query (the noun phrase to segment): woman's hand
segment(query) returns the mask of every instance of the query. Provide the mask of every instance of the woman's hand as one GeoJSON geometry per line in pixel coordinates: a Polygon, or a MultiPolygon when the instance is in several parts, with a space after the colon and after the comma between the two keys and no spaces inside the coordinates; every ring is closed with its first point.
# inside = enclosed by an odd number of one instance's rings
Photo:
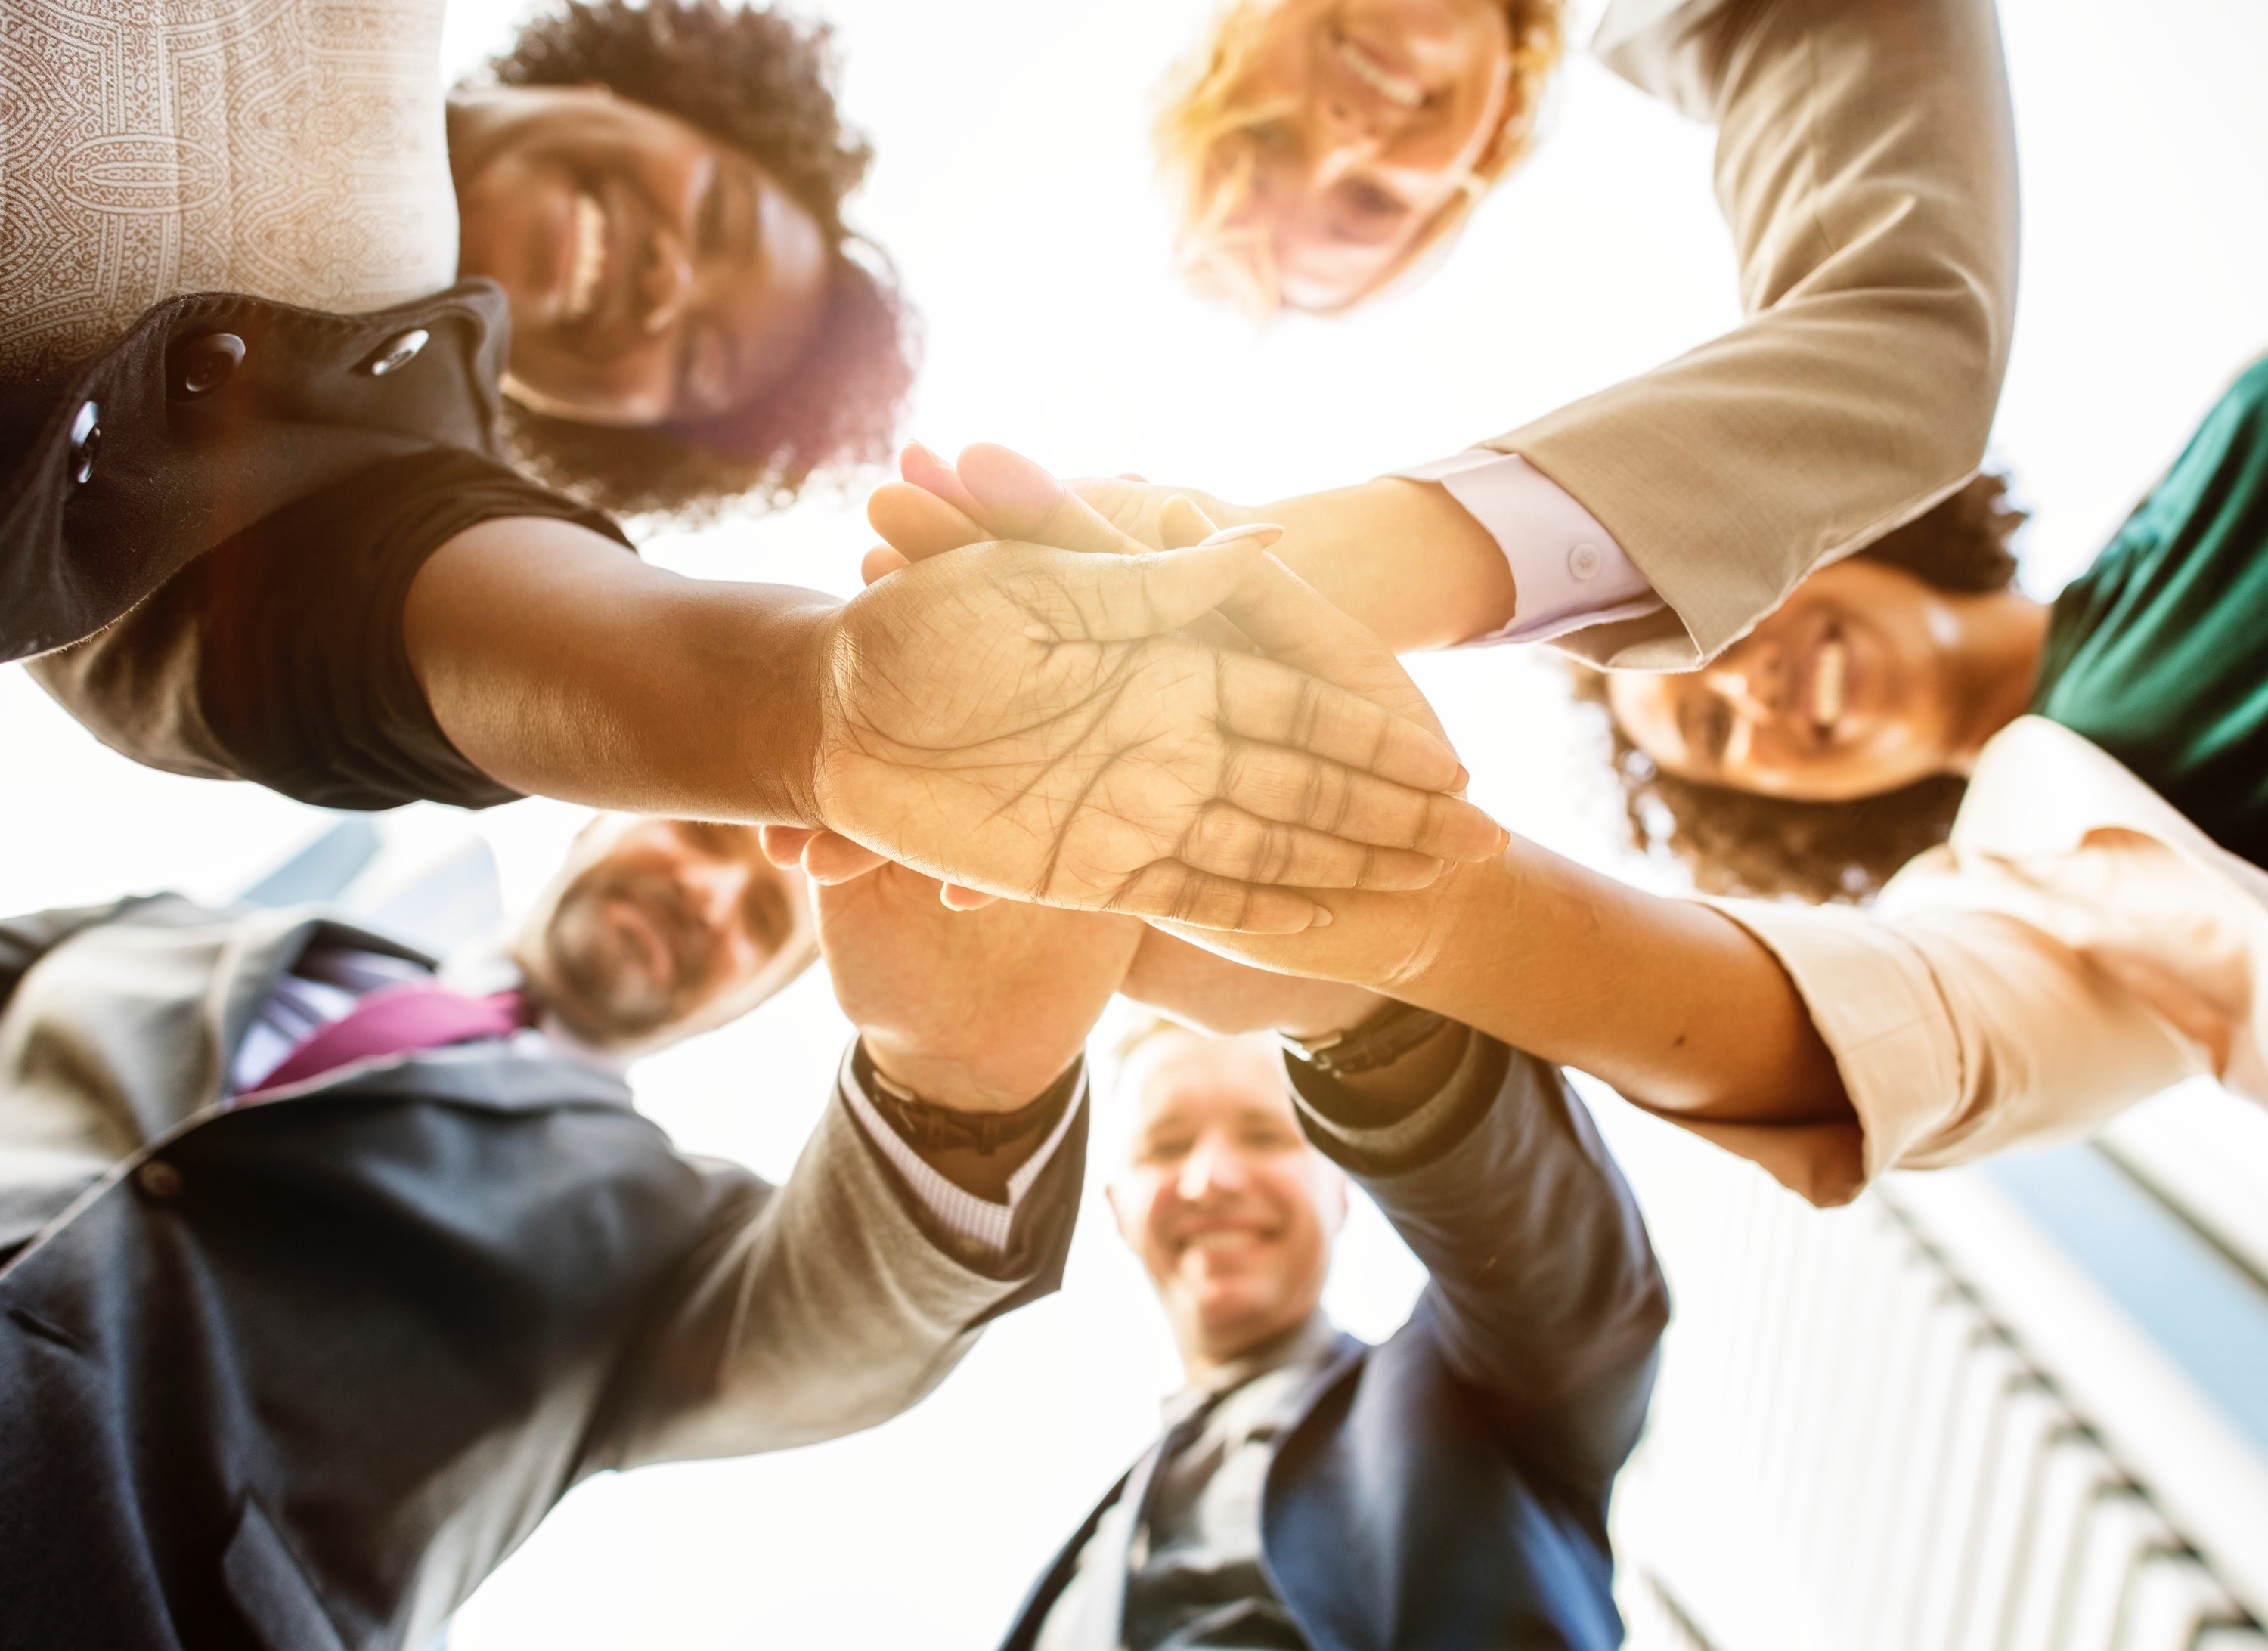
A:
{"type": "Polygon", "coordinates": [[[1349,1029],[1372,1016],[1385,1001],[1379,994],[1357,986],[1274,973],[1219,956],[1152,926],[1146,926],[1119,991],[1129,999],[1172,1019],[1217,1036],[1233,1036],[1256,1031],[1278,1031],[1306,1039],[1349,1029]]]}

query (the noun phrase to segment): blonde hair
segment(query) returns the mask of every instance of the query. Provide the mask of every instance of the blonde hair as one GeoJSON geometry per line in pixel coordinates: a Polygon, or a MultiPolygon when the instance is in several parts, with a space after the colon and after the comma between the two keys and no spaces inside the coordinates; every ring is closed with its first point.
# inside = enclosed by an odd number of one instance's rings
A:
{"type": "MultiPolygon", "coordinates": [[[[1160,108],[1152,127],[1153,147],[1177,211],[1174,253],[1177,268],[1198,292],[1232,304],[1256,320],[1267,320],[1282,308],[1279,280],[1268,236],[1248,222],[1256,166],[1251,134],[1286,111],[1248,97],[1246,84],[1272,0],[1228,0],[1199,46],[1176,63],[1160,87],[1160,108]]],[[[1513,59],[1504,118],[1487,150],[1458,190],[1376,281],[1340,307],[1343,311],[1376,296],[1451,246],[1482,195],[1506,177],[1533,146],[1547,84],[1563,53],[1562,0],[1501,0],[1510,28],[1513,59]]]]}

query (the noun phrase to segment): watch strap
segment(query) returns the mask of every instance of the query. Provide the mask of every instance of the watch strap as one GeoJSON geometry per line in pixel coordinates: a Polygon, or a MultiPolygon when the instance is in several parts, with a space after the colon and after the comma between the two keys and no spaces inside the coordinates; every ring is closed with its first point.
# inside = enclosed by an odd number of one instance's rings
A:
{"type": "Polygon", "coordinates": [[[1390,1002],[1353,1028],[1310,1041],[1278,1035],[1288,1051],[1322,1075],[1343,1079],[1389,1066],[1439,1033],[1449,1022],[1447,1015],[1395,1000],[1390,1002]]]}

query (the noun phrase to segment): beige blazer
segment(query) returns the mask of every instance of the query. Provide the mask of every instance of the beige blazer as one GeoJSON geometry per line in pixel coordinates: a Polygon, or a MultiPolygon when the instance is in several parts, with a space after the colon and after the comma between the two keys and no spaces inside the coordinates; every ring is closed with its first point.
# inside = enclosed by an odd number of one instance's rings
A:
{"type": "Polygon", "coordinates": [[[2235,1093],[2268,1105],[2268,873],[2221,849],[2124,767],[2084,738],[2042,718],[2021,717],[1985,747],[1949,841],[1903,869],[1871,910],[1738,901],[1714,902],[1772,951],[1787,970],[1837,1064],[1857,1115],[1857,1124],[1776,1129],[1708,1124],[1698,1131],[1756,1161],[1815,1203],[1845,1202],[1885,1168],[1948,1167],[2021,1144],[2040,1144],[2088,1133],[2124,1109],[2186,1077],[2209,1072],[2235,1093]]]}
{"type": "Polygon", "coordinates": [[[1603,665],[1683,669],[1715,654],[1742,635],[1809,571],[1915,517],[1970,476],[1982,457],[2008,357],[2017,272],[2017,164],[1999,31],[1987,0],[1618,0],[1603,18],[1594,48],[1616,72],[1718,129],[1715,190],[1734,238],[1745,324],[1695,351],[1484,443],[1522,456],[1589,508],[1622,544],[1671,611],[1580,631],[1558,644],[1603,665]]]}

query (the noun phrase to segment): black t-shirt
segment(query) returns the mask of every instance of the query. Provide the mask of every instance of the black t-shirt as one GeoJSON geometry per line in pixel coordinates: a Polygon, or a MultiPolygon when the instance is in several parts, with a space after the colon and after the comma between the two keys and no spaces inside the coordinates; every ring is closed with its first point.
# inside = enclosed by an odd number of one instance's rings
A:
{"type": "Polygon", "coordinates": [[[192,563],[114,627],[83,645],[33,663],[42,684],[109,744],[144,762],[180,772],[251,780],[314,806],[377,810],[424,799],[478,808],[518,796],[474,767],[443,734],[411,670],[401,632],[406,593],[426,558],[452,537],[486,520],[521,516],[566,520],[630,546],[610,519],[470,452],[445,447],[386,460],[271,515],[192,563]]]}

